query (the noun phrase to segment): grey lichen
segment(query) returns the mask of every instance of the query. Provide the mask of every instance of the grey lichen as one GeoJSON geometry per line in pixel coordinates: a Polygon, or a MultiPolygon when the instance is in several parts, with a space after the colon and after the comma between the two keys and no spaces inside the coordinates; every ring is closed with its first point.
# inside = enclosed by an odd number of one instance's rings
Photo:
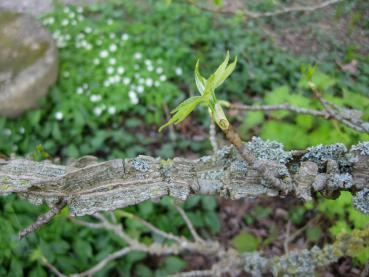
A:
{"type": "Polygon", "coordinates": [[[268,266],[268,259],[261,256],[260,252],[250,252],[252,253],[247,253],[243,254],[244,260],[244,269],[247,273],[251,274],[252,277],[259,277],[263,276],[263,273],[267,272],[268,266]]]}
{"type": "Polygon", "coordinates": [[[132,160],[131,159],[131,164],[133,168],[141,172],[148,172],[150,168],[150,166],[147,161],[138,157],[132,160]]]}
{"type": "Polygon", "coordinates": [[[332,249],[328,247],[321,249],[315,245],[310,251],[306,249],[293,251],[284,256],[274,258],[272,266],[272,273],[276,276],[291,276],[302,277],[315,276],[315,271],[316,267],[328,264],[337,260],[337,257],[333,253],[332,249]]]}
{"type": "Polygon", "coordinates": [[[369,214],[369,189],[367,188],[365,188],[360,191],[354,196],[353,195],[352,202],[354,207],[361,212],[365,214],[369,214]]]}
{"type": "Polygon", "coordinates": [[[335,160],[340,164],[342,160],[346,160],[345,153],[346,155],[347,150],[346,146],[344,144],[338,143],[339,144],[325,145],[320,145],[308,148],[308,152],[302,157],[302,160],[308,160],[316,163],[319,167],[320,168],[324,167],[326,161],[331,160],[335,160]]]}
{"type": "Polygon", "coordinates": [[[349,189],[351,188],[353,184],[353,180],[352,175],[348,173],[343,173],[345,174],[334,174],[331,179],[332,180],[328,183],[332,188],[336,189],[340,189],[344,188],[345,189],[349,189]]]}
{"type": "Polygon", "coordinates": [[[231,171],[242,172],[247,173],[247,165],[245,161],[241,160],[238,160],[234,161],[231,165],[231,171]]]}
{"type": "Polygon", "coordinates": [[[286,164],[292,157],[292,152],[286,151],[283,149],[283,145],[280,143],[275,141],[267,140],[262,140],[261,138],[257,137],[253,137],[251,141],[246,144],[247,149],[258,159],[261,160],[270,160],[275,161],[282,164],[286,164]]]}
{"type": "Polygon", "coordinates": [[[352,146],[351,151],[355,151],[359,153],[361,155],[365,156],[369,156],[369,142],[367,141],[365,142],[361,142],[356,145],[352,146]]]}
{"type": "Polygon", "coordinates": [[[362,128],[368,132],[369,132],[369,122],[366,122],[362,123],[362,128]]]}

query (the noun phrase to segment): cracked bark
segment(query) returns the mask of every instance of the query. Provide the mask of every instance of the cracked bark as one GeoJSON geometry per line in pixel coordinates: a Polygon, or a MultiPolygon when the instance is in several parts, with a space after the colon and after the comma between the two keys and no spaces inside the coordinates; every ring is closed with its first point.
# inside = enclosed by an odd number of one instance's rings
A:
{"type": "Polygon", "coordinates": [[[272,178],[279,180],[278,187],[271,183],[253,167],[249,167],[233,147],[225,147],[212,156],[205,156],[196,160],[177,158],[170,160],[141,156],[131,159],[117,159],[100,163],[90,158],[83,158],[70,166],[58,165],[47,162],[37,162],[21,159],[0,161],[0,195],[15,193],[35,204],[47,203],[51,206],[55,205],[61,198],[65,199],[72,215],[78,216],[125,207],[168,195],[184,201],[192,194],[205,194],[237,199],[245,197],[256,197],[264,195],[274,196],[290,194],[308,201],[318,191],[326,196],[333,197],[341,190],[348,190],[357,195],[353,200],[354,204],[361,212],[369,213],[369,142],[365,142],[353,147],[350,151],[340,144],[314,147],[301,151],[283,151],[282,146],[276,143],[255,139],[244,145],[257,159],[256,166],[266,167],[272,178]]]}

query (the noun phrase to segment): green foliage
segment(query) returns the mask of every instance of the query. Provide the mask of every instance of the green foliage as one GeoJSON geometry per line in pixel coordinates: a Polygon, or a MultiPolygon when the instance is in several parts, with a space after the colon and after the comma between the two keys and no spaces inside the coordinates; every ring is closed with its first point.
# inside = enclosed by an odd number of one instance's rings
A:
{"type": "Polygon", "coordinates": [[[257,250],[260,244],[260,238],[257,237],[249,233],[250,232],[243,231],[232,239],[232,246],[242,253],[245,252],[252,252],[257,250]]]}

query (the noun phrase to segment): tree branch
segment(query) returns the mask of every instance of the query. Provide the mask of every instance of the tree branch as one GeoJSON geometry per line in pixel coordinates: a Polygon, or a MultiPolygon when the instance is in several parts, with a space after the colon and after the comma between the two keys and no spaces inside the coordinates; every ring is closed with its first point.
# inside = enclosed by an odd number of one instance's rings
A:
{"type": "MultiPolygon", "coordinates": [[[[324,2],[309,6],[301,6],[285,7],[275,11],[258,13],[259,12],[254,12],[244,8],[237,11],[245,14],[249,18],[255,19],[265,17],[271,17],[289,13],[296,12],[313,12],[320,9],[324,8],[342,1],[344,0],[329,0],[324,2]]],[[[202,10],[211,12],[216,13],[233,15],[237,13],[231,10],[227,10],[220,8],[214,8],[204,5],[200,5],[194,0],[187,0],[188,3],[202,10]]]]}
{"type": "Polygon", "coordinates": [[[307,109],[294,106],[289,104],[269,105],[251,105],[235,104],[231,104],[230,109],[236,110],[251,111],[261,111],[266,112],[283,110],[288,111],[293,113],[310,115],[316,117],[321,117],[327,119],[333,119],[339,122],[356,131],[369,134],[369,122],[364,122],[361,118],[361,113],[356,110],[343,109],[335,106],[331,103],[326,100],[319,94],[315,94],[315,96],[320,102],[323,106],[325,110],[319,110],[307,109]]]}
{"type": "MultiPolygon", "coordinates": [[[[269,175],[280,182],[277,186],[252,166],[247,165],[234,147],[225,147],[212,156],[205,156],[197,160],[189,160],[178,158],[171,160],[161,160],[146,156],[123,160],[119,159],[87,165],[81,169],[71,166],[54,165],[48,162],[36,162],[28,160],[16,160],[0,161],[0,195],[15,193],[35,204],[47,203],[53,207],[62,197],[66,201],[72,215],[78,216],[130,206],[151,199],[155,199],[168,195],[184,201],[192,194],[209,194],[234,199],[267,195],[273,196],[289,194],[304,199],[310,199],[315,192],[321,192],[327,195],[342,190],[348,190],[354,193],[369,188],[369,142],[364,142],[352,147],[349,152],[343,144],[338,144],[312,147],[302,151],[284,151],[281,144],[271,141],[264,141],[259,138],[254,138],[243,146],[256,158],[255,166],[266,168],[269,175]]],[[[365,200],[367,194],[364,192],[360,194],[361,211],[369,210],[368,205],[369,200],[365,200]]]]}

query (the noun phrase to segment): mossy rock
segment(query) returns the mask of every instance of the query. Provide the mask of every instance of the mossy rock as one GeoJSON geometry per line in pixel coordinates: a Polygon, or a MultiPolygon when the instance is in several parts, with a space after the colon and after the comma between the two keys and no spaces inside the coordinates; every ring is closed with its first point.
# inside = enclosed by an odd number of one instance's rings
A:
{"type": "Polygon", "coordinates": [[[29,15],[0,10],[0,111],[0,115],[11,117],[17,117],[25,111],[36,106],[40,99],[47,94],[49,86],[55,82],[57,77],[58,62],[57,49],[51,35],[36,19],[29,15]]]}

